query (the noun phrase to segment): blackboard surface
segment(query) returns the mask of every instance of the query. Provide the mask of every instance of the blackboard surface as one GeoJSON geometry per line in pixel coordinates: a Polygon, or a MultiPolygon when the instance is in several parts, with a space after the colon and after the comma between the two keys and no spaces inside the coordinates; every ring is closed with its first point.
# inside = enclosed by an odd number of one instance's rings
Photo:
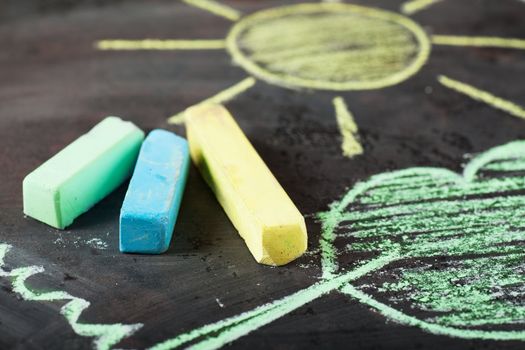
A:
{"type": "MultiPolygon", "coordinates": [[[[258,80],[255,86],[226,104],[271,170],[306,217],[309,236],[309,253],[285,267],[258,266],[195,168],[191,172],[169,252],[157,256],[125,255],[118,252],[118,214],[127,185],[125,184],[62,232],[23,216],[21,184],[25,175],[103,118],[113,114],[132,121],[145,130],[163,127],[184,135],[184,126],[167,124],[166,118],[250,76],[233,62],[225,50],[149,51],[100,51],[93,48],[96,41],[109,38],[208,39],[224,38],[232,24],[228,20],[177,1],[9,1],[0,4],[0,158],[0,242],[12,246],[5,258],[5,271],[25,266],[40,265],[46,270],[29,278],[25,284],[35,291],[61,290],[92,303],[81,313],[80,322],[107,324],[144,324],[138,331],[118,343],[118,348],[145,348],[201,326],[244,312],[312,285],[322,277],[319,253],[320,225],[314,214],[325,210],[357,182],[377,173],[416,166],[436,166],[460,172],[465,154],[476,153],[507,142],[525,138],[525,122],[445,87],[436,80],[441,73],[484,89],[524,106],[525,51],[517,49],[433,46],[428,61],[413,77],[394,86],[371,90],[338,92],[283,88],[258,80]],[[342,96],[356,118],[364,154],[350,159],[342,155],[332,98],[342,96]]],[[[438,335],[391,321],[354,299],[334,291],[227,345],[233,349],[340,349],[522,349],[524,342],[466,339],[438,335]]],[[[12,277],[0,277],[0,349],[92,349],[93,338],[76,335],[60,311],[65,301],[27,301],[14,290],[12,277]]],[[[515,0],[445,0],[410,17],[430,33],[525,38],[525,3],[515,0]]],[[[231,1],[223,1],[245,14],[281,5],[281,1],[231,1]]],[[[400,0],[351,1],[354,3],[399,12],[400,0]]],[[[374,283],[379,277],[373,274],[359,279],[360,284],[374,283]]],[[[382,274],[396,268],[395,264],[384,267],[382,274]]],[[[524,331],[522,322],[514,329],[524,331]]]]}

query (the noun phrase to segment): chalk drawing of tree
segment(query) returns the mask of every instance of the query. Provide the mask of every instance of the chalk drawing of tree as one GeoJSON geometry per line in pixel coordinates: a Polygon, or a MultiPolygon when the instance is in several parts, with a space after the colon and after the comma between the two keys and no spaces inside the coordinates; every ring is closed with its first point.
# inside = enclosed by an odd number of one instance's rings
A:
{"type": "Polygon", "coordinates": [[[286,297],[233,317],[199,328],[156,345],[153,349],[172,349],[192,342],[191,349],[216,349],[255,330],[332,291],[339,291],[357,300],[388,318],[405,325],[418,327],[430,333],[472,339],[513,340],[525,341],[525,330],[519,330],[525,323],[525,141],[516,141],[490,149],[474,158],[466,165],[462,175],[440,168],[413,168],[376,175],[363,182],[358,183],[326,212],[319,215],[323,229],[320,243],[321,247],[323,275],[320,282],[286,297]],[[351,284],[361,278],[381,271],[394,262],[398,265],[394,272],[396,280],[362,288],[351,284]],[[349,269],[339,262],[339,258],[356,254],[371,256],[349,269]],[[433,257],[445,262],[436,268],[433,257]],[[389,303],[380,301],[375,295],[384,295],[389,303]],[[415,261],[427,261],[417,266],[408,266],[415,261]],[[400,306],[404,303],[410,306],[407,312],[400,306]]]}

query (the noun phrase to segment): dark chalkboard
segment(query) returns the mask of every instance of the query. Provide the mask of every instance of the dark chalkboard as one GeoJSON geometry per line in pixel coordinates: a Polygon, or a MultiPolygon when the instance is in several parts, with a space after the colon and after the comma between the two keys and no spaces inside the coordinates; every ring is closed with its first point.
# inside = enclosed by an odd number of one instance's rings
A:
{"type": "Polygon", "coordinates": [[[277,349],[347,348],[378,349],[522,349],[525,343],[525,292],[522,219],[524,154],[525,122],[523,78],[525,74],[525,3],[517,0],[444,0],[440,1],[354,0],[341,4],[302,6],[300,1],[137,1],[5,1],[0,4],[0,169],[0,335],[0,349],[166,348],[175,347],[277,349]],[[284,267],[258,266],[194,166],[191,170],[171,248],[164,254],[152,256],[118,253],[118,214],[127,187],[126,183],[62,232],[23,216],[21,186],[24,176],[109,114],[132,121],[145,130],[164,127],[184,136],[184,125],[167,123],[168,117],[242,82],[248,84],[225,104],[306,219],[309,236],[308,253],[284,267]],[[173,40],[171,49],[100,50],[101,39],[141,40],[173,40]],[[301,31],[313,39],[294,51],[301,31]],[[473,174],[453,177],[465,168],[477,170],[473,174]],[[286,11],[270,9],[295,4],[286,11]],[[288,39],[293,47],[278,47],[288,39]],[[400,201],[413,207],[400,209],[400,201]],[[317,21],[314,28],[303,21],[317,21]]]}

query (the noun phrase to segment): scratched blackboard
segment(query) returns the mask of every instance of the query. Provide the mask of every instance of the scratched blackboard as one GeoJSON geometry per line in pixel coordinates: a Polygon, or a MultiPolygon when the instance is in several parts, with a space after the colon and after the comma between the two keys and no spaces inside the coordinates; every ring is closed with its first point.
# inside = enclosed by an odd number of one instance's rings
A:
{"type": "Polygon", "coordinates": [[[346,348],[373,349],[522,349],[525,345],[525,270],[524,260],[525,140],[525,3],[517,0],[470,0],[414,1],[380,0],[315,3],[296,1],[104,1],[5,1],[0,4],[0,229],[0,349],[183,348],[283,349],[346,348]],[[170,249],[156,256],[121,254],[118,249],[118,217],[127,182],[61,232],[22,215],[22,185],[24,176],[106,116],[115,115],[133,122],[146,131],[161,127],[184,135],[184,109],[209,100],[224,103],[306,219],[309,236],[308,253],[282,268],[258,265],[199,174],[192,166],[170,249]]]}

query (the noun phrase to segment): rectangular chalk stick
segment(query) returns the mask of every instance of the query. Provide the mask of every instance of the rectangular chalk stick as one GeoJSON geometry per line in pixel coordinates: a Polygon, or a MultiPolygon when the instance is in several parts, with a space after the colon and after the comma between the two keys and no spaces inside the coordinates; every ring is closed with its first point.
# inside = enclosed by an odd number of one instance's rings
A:
{"type": "Polygon", "coordinates": [[[131,175],[144,136],[143,132],[132,123],[124,121],[116,117],[107,117],[89,131],[70,144],[31,173],[24,178],[23,185],[23,202],[25,214],[56,228],[63,229],[70,224],[80,215],[88,210],[95,204],[114,190],[131,175]]]}
{"type": "Polygon", "coordinates": [[[157,129],[151,132],[146,138],[141,148],[132,178],[121,209],[120,218],[120,252],[158,254],[168,250],[185,187],[189,166],[189,153],[187,141],[171,132],[157,129]]]}
{"type": "Polygon", "coordinates": [[[307,234],[304,218],[263,161],[228,111],[222,105],[204,105],[191,108],[186,113],[186,125],[191,157],[227,214],[247,245],[257,262],[269,265],[283,265],[302,255],[307,247],[307,234]]]}

